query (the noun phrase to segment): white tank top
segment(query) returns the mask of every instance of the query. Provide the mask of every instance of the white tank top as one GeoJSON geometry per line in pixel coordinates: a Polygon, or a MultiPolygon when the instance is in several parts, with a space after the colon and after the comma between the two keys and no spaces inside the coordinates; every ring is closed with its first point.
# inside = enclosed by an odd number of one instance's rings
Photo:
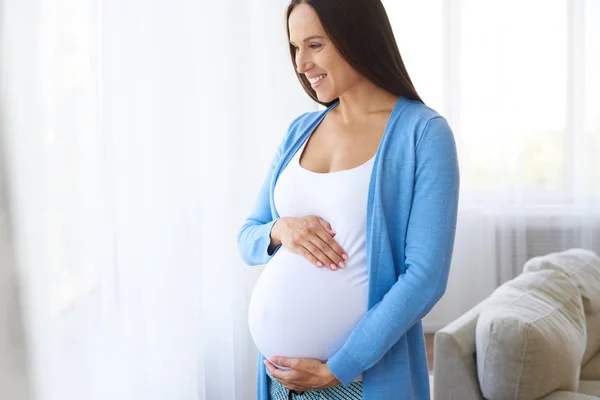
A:
{"type": "MultiPolygon", "coordinates": [[[[282,246],[266,265],[254,289],[249,306],[249,328],[256,346],[265,357],[278,356],[297,358],[314,358],[325,362],[341,347],[355,326],[368,310],[368,272],[366,262],[366,215],[369,183],[375,156],[362,165],[351,169],[326,173],[316,173],[303,168],[298,162],[308,140],[303,144],[281,173],[276,183],[274,194],[275,206],[280,216],[293,217],[316,215],[329,222],[336,233],[334,238],[349,256],[344,269],[331,270],[325,267],[319,268],[300,255],[293,253],[282,246]]],[[[361,380],[362,374],[356,380],[361,380]]]]}

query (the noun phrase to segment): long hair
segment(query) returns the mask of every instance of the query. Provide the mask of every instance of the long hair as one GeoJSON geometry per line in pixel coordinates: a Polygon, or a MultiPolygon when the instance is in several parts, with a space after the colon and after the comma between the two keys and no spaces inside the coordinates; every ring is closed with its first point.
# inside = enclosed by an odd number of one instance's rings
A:
{"type": "MultiPolygon", "coordinates": [[[[386,12],[380,0],[292,0],[287,8],[286,23],[286,29],[289,43],[290,36],[289,27],[289,18],[292,11],[299,4],[307,4],[315,10],[325,31],[340,54],[353,68],[372,83],[381,88],[396,95],[423,102],[416,91],[403,62],[386,12]]],[[[320,104],[328,107],[336,102],[338,98],[326,103],[319,100],[308,80],[304,75],[297,72],[294,47],[290,43],[289,48],[295,73],[307,94],[314,100],[320,104]]]]}

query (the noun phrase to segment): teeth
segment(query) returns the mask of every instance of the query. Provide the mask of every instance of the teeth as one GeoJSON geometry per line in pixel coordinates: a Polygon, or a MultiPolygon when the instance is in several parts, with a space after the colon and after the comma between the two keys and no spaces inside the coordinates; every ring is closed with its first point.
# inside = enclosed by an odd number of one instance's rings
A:
{"type": "Polygon", "coordinates": [[[315,78],[309,78],[309,82],[312,84],[314,84],[318,82],[323,79],[326,75],[326,73],[315,78]]]}

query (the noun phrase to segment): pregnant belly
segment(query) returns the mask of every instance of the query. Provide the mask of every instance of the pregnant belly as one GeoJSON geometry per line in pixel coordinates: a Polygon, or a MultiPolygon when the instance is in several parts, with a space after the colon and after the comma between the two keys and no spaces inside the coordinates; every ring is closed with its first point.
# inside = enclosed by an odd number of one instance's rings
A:
{"type": "Polygon", "coordinates": [[[249,306],[249,326],[252,337],[258,349],[265,357],[276,356],[299,358],[314,358],[325,362],[341,347],[357,323],[367,311],[368,281],[368,272],[363,260],[348,260],[344,269],[331,270],[325,267],[319,268],[313,265],[303,257],[289,251],[282,247],[265,267],[254,289],[249,306]]]}

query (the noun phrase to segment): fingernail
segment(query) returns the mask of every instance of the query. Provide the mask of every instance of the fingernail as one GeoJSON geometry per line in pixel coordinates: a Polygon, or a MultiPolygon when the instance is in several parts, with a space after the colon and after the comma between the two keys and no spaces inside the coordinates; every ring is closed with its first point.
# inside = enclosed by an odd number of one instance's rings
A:
{"type": "Polygon", "coordinates": [[[317,264],[320,268],[323,264],[321,262],[317,262],[317,264]]]}
{"type": "Polygon", "coordinates": [[[339,264],[341,268],[345,268],[345,266],[344,262],[340,262],[339,264]]]}
{"type": "Polygon", "coordinates": [[[331,263],[333,264],[330,265],[333,270],[336,270],[338,268],[334,265],[336,264],[331,263]]]}
{"type": "Polygon", "coordinates": [[[344,259],[344,260],[348,260],[348,258],[347,254],[344,253],[342,256],[344,259]]]}

